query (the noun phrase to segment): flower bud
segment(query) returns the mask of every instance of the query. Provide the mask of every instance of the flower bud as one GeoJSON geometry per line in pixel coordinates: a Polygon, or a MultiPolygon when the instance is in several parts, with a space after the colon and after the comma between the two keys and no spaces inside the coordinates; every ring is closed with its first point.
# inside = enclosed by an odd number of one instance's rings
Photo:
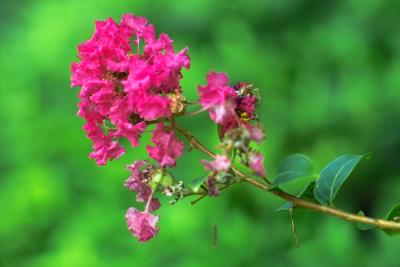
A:
{"type": "Polygon", "coordinates": [[[174,184],[174,177],[169,173],[162,169],[155,169],[149,176],[149,185],[152,189],[153,190],[157,190],[164,191],[164,189],[174,184]]]}

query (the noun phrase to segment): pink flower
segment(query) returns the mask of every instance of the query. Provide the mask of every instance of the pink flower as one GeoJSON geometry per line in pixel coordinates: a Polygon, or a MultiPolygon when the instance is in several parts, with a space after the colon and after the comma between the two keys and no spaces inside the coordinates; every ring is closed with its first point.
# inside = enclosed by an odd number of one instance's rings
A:
{"type": "Polygon", "coordinates": [[[266,174],[264,166],[264,158],[261,153],[254,152],[249,155],[249,167],[258,175],[262,177],[265,177],[266,174]]]}
{"type": "Polygon", "coordinates": [[[240,126],[249,124],[249,121],[256,118],[255,113],[255,109],[258,103],[258,99],[251,90],[252,85],[242,82],[237,84],[233,87],[228,85],[228,77],[223,73],[216,73],[212,70],[207,76],[207,85],[198,87],[199,94],[200,98],[199,101],[203,108],[208,110],[211,118],[214,122],[220,125],[220,137],[222,138],[227,131],[240,127],[240,126]]]}
{"type": "Polygon", "coordinates": [[[131,232],[138,240],[138,241],[143,242],[147,241],[158,233],[159,229],[156,225],[159,219],[159,216],[155,216],[151,214],[146,211],[141,212],[132,207],[127,210],[125,217],[127,222],[128,228],[131,232]]]}
{"type": "Polygon", "coordinates": [[[258,102],[258,100],[256,96],[250,95],[245,95],[247,96],[242,96],[238,98],[237,105],[237,110],[242,119],[247,120],[254,119],[255,117],[255,109],[258,102]]]}
{"type": "MultiPolygon", "coordinates": [[[[78,115],[84,118],[87,122],[86,130],[89,136],[93,141],[93,152],[89,155],[99,164],[103,165],[108,160],[117,158],[123,154],[123,148],[118,145],[118,138],[127,138],[133,147],[139,145],[139,137],[146,127],[146,121],[153,121],[160,118],[167,118],[172,115],[170,96],[176,92],[181,93],[180,81],[182,77],[182,68],[190,68],[190,59],[187,53],[187,48],[175,53],[172,41],[167,34],[161,34],[157,40],[154,26],[148,23],[147,19],[129,14],[124,14],[119,25],[111,18],[104,21],[96,21],[95,26],[95,31],[90,40],[84,42],[78,46],[78,57],[80,61],[71,63],[71,86],[81,86],[79,107],[78,115]],[[110,122],[116,128],[105,134],[101,133],[105,121],[110,122]],[[139,45],[145,45],[141,50],[139,45]],[[142,49],[144,53],[139,54],[142,49]]],[[[166,165],[173,163],[164,161],[166,165]]]]}
{"type": "Polygon", "coordinates": [[[152,190],[148,184],[148,179],[152,178],[149,177],[152,167],[150,166],[146,168],[147,161],[136,161],[131,165],[126,166],[131,172],[131,176],[126,180],[124,185],[130,190],[136,192],[136,201],[141,202],[149,202],[150,200],[149,206],[149,210],[152,211],[157,210],[161,205],[158,199],[152,197],[152,190]]]}
{"type": "Polygon", "coordinates": [[[198,89],[200,98],[199,101],[204,109],[208,109],[210,116],[212,120],[219,124],[223,124],[225,121],[229,121],[229,119],[236,116],[235,113],[237,94],[234,89],[228,85],[228,77],[223,73],[216,73],[212,70],[207,76],[207,86],[199,86],[198,89]]]}
{"type": "Polygon", "coordinates": [[[98,142],[93,145],[94,151],[89,154],[89,158],[91,159],[95,159],[97,164],[100,165],[105,165],[107,160],[117,159],[122,156],[125,152],[125,149],[120,146],[117,141],[107,142],[98,142]]]}
{"type": "Polygon", "coordinates": [[[133,147],[138,146],[139,144],[139,138],[140,136],[146,128],[147,127],[146,123],[142,122],[136,123],[138,124],[134,124],[127,122],[123,123],[121,123],[117,125],[118,129],[116,133],[114,134],[117,136],[126,137],[130,142],[133,147]]]}
{"type": "Polygon", "coordinates": [[[218,196],[220,193],[217,187],[217,186],[216,182],[215,177],[211,176],[207,179],[206,183],[208,190],[208,195],[213,196],[218,196]]]}
{"type": "MultiPolygon", "coordinates": [[[[146,39],[154,39],[154,34],[155,36],[153,24],[152,26],[151,24],[148,25],[147,19],[143,17],[139,16],[135,16],[132,14],[126,14],[122,16],[122,17],[120,25],[126,35],[131,35],[134,33],[137,37],[139,39],[145,38],[146,39]]],[[[138,40],[134,40],[135,42],[138,40]]]]}
{"type": "Polygon", "coordinates": [[[87,136],[93,141],[93,152],[89,154],[90,159],[95,159],[98,165],[105,165],[107,160],[117,159],[125,153],[125,150],[119,145],[117,141],[113,141],[110,135],[105,135],[100,127],[93,123],[89,122],[82,128],[87,132],[87,136]]]}
{"type": "Polygon", "coordinates": [[[184,144],[183,142],[179,141],[175,133],[172,129],[167,129],[163,123],[158,123],[156,128],[153,133],[151,140],[155,145],[154,147],[150,146],[146,146],[150,157],[157,161],[163,167],[169,166],[172,167],[176,165],[176,159],[182,155],[184,144]]]}
{"type": "Polygon", "coordinates": [[[240,122],[238,118],[236,117],[230,117],[229,119],[225,120],[223,124],[220,126],[219,131],[219,136],[222,140],[226,132],[230,131],[229,130],[238,128],[239,124],[238,122],[240,122]]]}
{"type": "Polygon", "coordinates": [[[245,82],[238,82],[234,87],[239,96],[237,100],[237,108],[236,112],[240,117],[242,120],[247,121],[255,118],[255,109],[258,104],[259,100],[257,96],[254,93],[253,85],[245,82]]]}
{"type": "Polygon", "coordinates": [[[264,131],[259,125],[255,125],[253,126],[249,124],[247,124],[246,127],[249,133],[250,139],[258,143],[260,143],[264,138],[264,131]]]}
{"type": "Polygon", "coordinates": [[[142,94],[140,100],[138,101],[137,108],[138,112],[142,118],[146,120],[151,121],[164,117],[169,117],[171,114],[170,106],[170,102],[169,98],[163,96],[146,94],[142,94]]]}
{"type": "Polygon", "coordinates": [[[216,155],[215,159],[212,161],[202,160],[201,162],[204,166],[206,170],[211,171],[218,171],[216,172],[224,171],[224,172],[228,171],[231,165],[231,161],[228,157],[221,155],[216,155]]]}

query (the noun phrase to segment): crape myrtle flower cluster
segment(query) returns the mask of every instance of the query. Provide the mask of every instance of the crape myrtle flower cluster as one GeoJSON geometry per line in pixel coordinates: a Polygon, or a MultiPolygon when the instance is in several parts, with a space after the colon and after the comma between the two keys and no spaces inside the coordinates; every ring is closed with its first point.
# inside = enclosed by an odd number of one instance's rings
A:
{"type": "Polygon", "coordinates": [[[93,143],[93,151],[88,155],[99,165],[104,165],[110,160],[117,159],[124,154],[125,148],[120,145],[120,138],[127,139],[132,147],[138,146],[141,135],[152,131],[151,143],[146,147],[150,160],[137,160],[126,168],[132,173],[125,182],[125,187],[136,193],[136,201],[144,203],[145,207],[142,212],[132,207],[127,210],[126,219],[129,230],[140,241],[146,241],[155,236],[159,230],[157,226],[159,216],[153,214],[160,206],[160,202],[155,196],[158,192],[174,198],[174,202],[187,195],[204,193],[213,196],[219,195],[219,190],[236,181],[231,169],[236,159],[253,170],[256,175],[265,176],[263,157],[252,144],[261,142],[264,138],[264,133],[257,121],[255,110],[259,102],[258,90],[250,84],[241,82],[231,87],[226,74],[212,71],[207,75],[207,84],[198,86],[199,100],[195,104],[201,105],[201,111],[207,111],[212,121],[218,125],[218,132],[221,142],[218,146],[222,151],[211,160],[202,160],[206,174],[200,185],[195,188],[186,185],[182,180],[178,180],[171,175],[170,169],[176,167],[176,160],[183,154],[185,143],[178,138],[175,118],[186,115],[186,106],[192,104],[185,99],[180,83],[182,76],[182,69],[190,69],[190,59],[185,48],[175,53],[173,42],[167,34],[162,33],[157,38],[154,26],[148,23],[147,19],[130,14],[125,14],[118,25],[112,18],[95,22],[95,31],[92,37],[78,46],[78,61],[71,64],[71,86],[80,86],[78,109],[78,115],[85,120],[84,130],[93,143]]]}
{"type": "MultiPolygon", "coordinates": [[[[112,18],[96,22],[95,32],[91,39],[79,45],[78,50],[79,63],[72,63],[71,69],[72,73],[71,82],[72,86],[81,86],[79,108],[78,115],[87,120],[84,129],[88,136],[93,142],[93,152],[89,155],[100,165],[105,165],[106,161],[118,158],[124,154],[124,148],[119,145],[118,139],[124,137],[128,139],[133,147],[138,146],[140,136],[148,125],[148,121],[152,121],[162,118],[168,118],[173,114],[182,111],[173,108],[175,100],[181,98],[182,91],[179,84],[182,77],[181,69],[190,67],[190,62],[186,48],[177,53],[174,52],[172,41],[167,34],[162,34],[156,40],[154,26],[147,23],[146,19],[128,14],[123,16],[119,26],[112,18]],[[144,53],[138,53],[139,49],[134,52],[132,45],[137,47],[144,42],[144,53]],[[105,128],[103,125],[108,122],[116,128],[105,128]]],[[[157,160],[162,156],[157,149],[149,148],[151,156],[157,160]]],[[[163,159],[162,165],[174,166],[174,160],[163,159]]],[[[164,134],[161,124],[157,131],[158,141],[164,134]]],[[[174,151],[173,156],[181,155],[180,151],[174,151]]],[[[171,135],[168,131],[164,135],[171,135]]]]}

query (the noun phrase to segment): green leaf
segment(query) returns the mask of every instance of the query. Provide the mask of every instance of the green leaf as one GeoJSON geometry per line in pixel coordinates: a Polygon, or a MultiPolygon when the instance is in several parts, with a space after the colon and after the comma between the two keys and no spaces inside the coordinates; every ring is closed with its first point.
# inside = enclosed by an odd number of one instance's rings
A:
{"type": "MultiPolygon", "coordinates": [[[[391,209],[386,218],[386,220],[398,222],[400,223],[400,204],[391,209]]],[[[385,233],[391,236],[400,234],[400,231],[384,230],[385,233]]]]}
{"type": "Polygon", "coordinates": [[[205,175],[188,182],[188,186],[195,192],[198,192],[201,187],[205,181],[208,177],[208,175],[205,175]]]}
{"type": "Polygon", "coordinates": [[[281,185],[289,183],[302,178],[308,178],[316,176],[311,160],[306,156],[302,154],[293,154],[286,157],[281,163],[278,168],[278,175],[269,188],[271,189],[275,188],[281,185]]]}
{"type": "MultiPolygon", "coordinates": [[[[297,196],[298,198],[306,200],[311,202],[316,203],[313,192],[314,190],[315,185],[315,181],[313,181],[297,196]]],[[[286,211],[291,209],[292,207],[293,209],[293,204],[289,202],[286,202],[286,203],[277,209],[276,212],[282,211],[286,211]]]]}
{"type": "Polygon", "coordinates": [[[333,201],[341,186],[351,173],[360,160],[366,156],[362,155],[344,155],[337,158],[330,162],[324,167],[320,173],[319,179],[317,179],[315,188],[314,193],[315,198],[323,205],[332,205],[333,201]]]}
{"type": "MultiPolygon", "coordinates": [[[[359,229],[363,231],[371,230],[371,229],[375,228],[374,226],[366,224],[360,223],[359,222],[357,223],[356,224],[358,228],[359,229]]],[[[358,215],[363,216],[365,216],[364,212],[360,210],[358,213],[358,215]]]]}

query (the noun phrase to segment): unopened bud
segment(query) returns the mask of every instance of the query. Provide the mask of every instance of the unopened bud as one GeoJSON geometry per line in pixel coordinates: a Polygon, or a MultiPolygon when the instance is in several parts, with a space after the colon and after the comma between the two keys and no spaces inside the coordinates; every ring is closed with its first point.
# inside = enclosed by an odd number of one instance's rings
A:
{"type": "Polygon", "coordinates": [[[149,185],[153,190],[159,190],[163,191],[165,188],[170,186],[174,184],[174,180],[173,176],[169,173],[162,169],[156,169],[155,171],[150,174],[149,185]]]}

